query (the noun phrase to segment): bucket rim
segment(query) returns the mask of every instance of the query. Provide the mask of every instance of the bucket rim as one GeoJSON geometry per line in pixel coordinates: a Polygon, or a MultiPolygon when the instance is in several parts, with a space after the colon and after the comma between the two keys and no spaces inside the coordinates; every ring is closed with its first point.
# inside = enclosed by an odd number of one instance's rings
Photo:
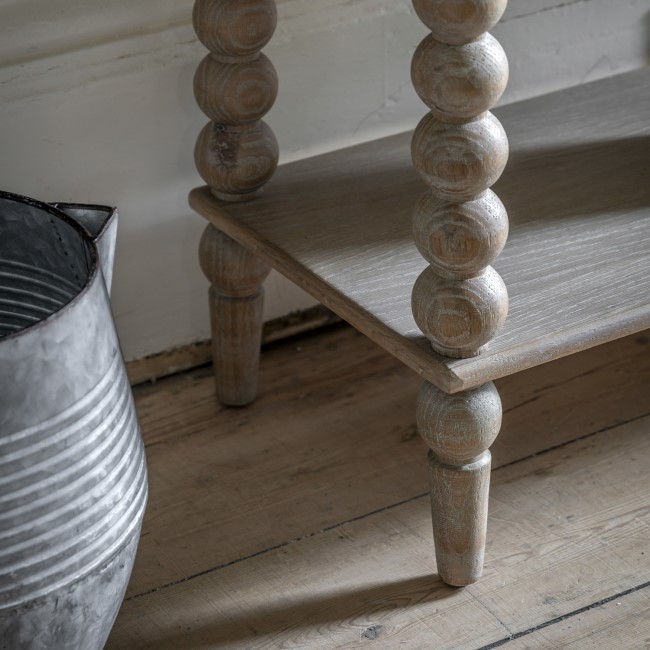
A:
{"type": "Polygon", "coordinates": [[[0,190],[0,200],[11,201],[36,208],[47,214],[60,220],[70,227],[76,230],[84,244],[89,255],[90,269],[84,283],[75,294],[73,298],[43,318],[19,330],[0,337],[0,344],[16,340],[20,336],[26,335],[50,324],[54,319],[61,318],[63,314],[76,305],[90,289],[100,274],[99,254],[95,240],[85,227],[56,206],[61,205],[88,209],[107,210],[115,213],[115,208],[109,206],[60,202],[52,204],[23,195],[7,191],[0,190]]]}

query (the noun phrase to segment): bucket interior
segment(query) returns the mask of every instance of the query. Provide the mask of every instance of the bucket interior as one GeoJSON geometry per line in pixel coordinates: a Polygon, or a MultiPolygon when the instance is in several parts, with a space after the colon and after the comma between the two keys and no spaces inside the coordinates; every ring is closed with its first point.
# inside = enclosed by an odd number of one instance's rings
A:
{"type": "Polygon", "coordinates": [[[57,211],[48,206],[17,196],[3,194],[0,198],[0,339],[16,333],[41,321],[62,308],[76,297],[88,282],[93,270],[93,258],[91,246],[79,229],[57,211]]]}

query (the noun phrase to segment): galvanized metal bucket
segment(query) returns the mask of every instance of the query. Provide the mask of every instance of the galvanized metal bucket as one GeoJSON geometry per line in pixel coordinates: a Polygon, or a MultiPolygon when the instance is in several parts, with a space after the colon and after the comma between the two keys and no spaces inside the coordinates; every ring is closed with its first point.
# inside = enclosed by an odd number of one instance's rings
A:
{"type": "Polygon", "coordinates": [[[8,193],[0,193],[0,647],[4,650],[93,650],[103,648],[122,600],[132,568],[147,496],[146,468],[143,446],[108,299],[118,214],[112,208],[66,204],[51,205],[8,193]]]}

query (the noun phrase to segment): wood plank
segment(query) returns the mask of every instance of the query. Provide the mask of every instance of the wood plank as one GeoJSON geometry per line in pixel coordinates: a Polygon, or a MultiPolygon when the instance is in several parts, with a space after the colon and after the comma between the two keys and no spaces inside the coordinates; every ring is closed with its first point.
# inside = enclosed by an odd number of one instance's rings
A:
{"type": "Polygon", "coordinates": [[[507,170],[494,188],[507,207],[512,225],[508,244],[494,265],[505,280],[510,296],[510,313],[505,327],[480,357],[453,361],[434,354],[412,320],[409,295],[416,277],[425,265],[411,241],[408,213],[425,187],[410,165],[408,133],[280,167],[261,199],[246,205],[225,205],[213,199],[205,188],[193,191],[189,200],[194,208],[431,382],[450,393],[462,390],[643,329],[650,326],[650,278],[648,258],[650,186],[647,182],[647,154],[650,129],[647,107],[650,102],[650,72],[648,68],[504,107],[496,111],[509,134],[512,155],[507,170]]]}
{"type": "Polygon", "coordinates": [[[650,580],[648,533],[650,525],[650,493],[645,460],[650,452],[649,416],[497,470],[494,474],[486,574],[480,582],[462,590],[451,589],[434,576],[435,566],[430,549],[429,498],[421,497],[283,547],[124,603],[107,648],[129,649],[206,648],[356,648],[372,638],[375,648],[417,647],[476,648],[500,640],[650,580]]]}
{"type": "MultiPolygon", "coordinates": [[[[227,409],[216,404],[210,367],[135,388],[135,396],[147,451],[150,482],[150,496],[139,553],[128,594],[135,595],[233,561],[426,492],[425,446],[415,431],[415,398],[421,382],[415,373],[351,328],[341,327],[327,332],[272,346],[262,353],[259,399],[248,409],[227,409]]],[[[504,409],[503,429],[492,448],[495,467],[648,413],[647,386],[650,382],[650,343],[647,336],[630,337],[499,381],[504,409]]]]}
{"type": "Polygon", "coordinates": [[[508,650],[522,650],[585,649],[615,648],[619,650],[647,648],[650,642],[650,587],[614,598],[605,603],[592,607],[585,611],[557,622],[507,643],[508,650]]]}

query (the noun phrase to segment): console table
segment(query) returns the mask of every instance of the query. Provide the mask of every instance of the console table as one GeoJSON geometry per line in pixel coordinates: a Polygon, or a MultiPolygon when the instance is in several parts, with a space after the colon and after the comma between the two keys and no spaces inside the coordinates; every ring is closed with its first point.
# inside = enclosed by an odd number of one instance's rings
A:
{"type": "Polygon", "coordinates": [[[650,327],[650,73],[648,68],[488,111],[505,89],[508,69],[504,52],[487,31],[499,20],[507,0],[413,0],[416,13],[432,32],[415,51],[411,73],[414,85],[429,110],[413,134],[401,134],[276,168],[278,151],[272,131],[261,119],[275,101],[278,79],[270,61],[260,52],[275,30],[276,14],[274,0],[196,0],[193,25],[209,52],[195,74],[195,99],[210,119],[196,145],[196,165],[208,186],[192,190],[189,204],[209,222],[200,244],[200,263],[209,280],[215,375],[218,397],[224,404],[245,405],[255,398],[262,319],[263,281],[272,266],[421,375],[424,381],[417,403],[417,425],[429,448],[433,524],[438,572],[446,583],[461,586],[476,581],[481,574],[485,544],[491,444],[500,429],[502,408],[492,380],[650,327]]]}

